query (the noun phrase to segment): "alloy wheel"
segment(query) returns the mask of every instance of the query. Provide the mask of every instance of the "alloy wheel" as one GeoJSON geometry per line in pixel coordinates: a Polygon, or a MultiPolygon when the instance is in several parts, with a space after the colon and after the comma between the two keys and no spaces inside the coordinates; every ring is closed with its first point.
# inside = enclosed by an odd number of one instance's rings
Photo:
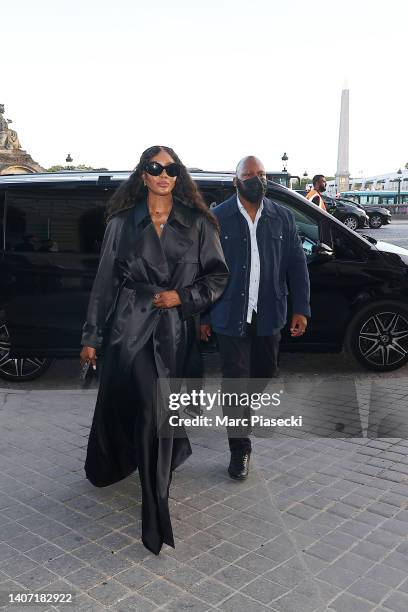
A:
{"type": "Polygon", "coordinates": [[[373,314],[366,319],[361,325],[358,337],[358,345],[361,356],[364,360],[376,367],[380,366],[394,367],[406,361],[408,356],[408,318],[400,313],[396,312],[385,311],[373,314]]]}
{"type": "Polygon", "coordinates": [[[343,222],[349,229],[356,230],[358,226],[358,222],[356,218],[353,216],[349,216],[345,218],[343,222]]]}
{"type": "Polygon", "coordinates": [[[10,357],[10,351],[11,347],[10,336],[6,324],[0,324],[0,378],[16,382],[31,380],[41,376],[51,363],[51,360],[47,358],[27,357],[23,358],[14,358],[10,357]]]}
{"type": "Polygon", "coordinates": [[[382,226],[382,219],[380,215],[372,215],[374,216],[370,217],[369,223],[370,227],[374,228],[378,228],[382,226]]]}

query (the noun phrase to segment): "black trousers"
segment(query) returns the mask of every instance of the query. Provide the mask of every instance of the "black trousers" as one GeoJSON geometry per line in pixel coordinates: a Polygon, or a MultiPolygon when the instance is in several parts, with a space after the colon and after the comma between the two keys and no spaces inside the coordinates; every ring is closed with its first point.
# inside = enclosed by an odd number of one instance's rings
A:
{"type": "MultiPolygon", "coordinates": [[[[257,315],[253,312],[251,324],[247,324],[247,332],[245,337],[228,336],[217,333],[221,362],[223,381],[222,389],[223,393],[242,393],[261,392],[266,385],[252,380],[248,385],[245,380],[240,380],[229,381],[224,379],[269,379],[279,375],[279,348],[281,333],[269,336],[257,336],[257,315]]],[[[230,451],[251,451],[250,428],[240,427],[227,427],[230,451]]],[[[223,405],[223,416],[250,419],[251,407],[229,406],[223,405]]]]}

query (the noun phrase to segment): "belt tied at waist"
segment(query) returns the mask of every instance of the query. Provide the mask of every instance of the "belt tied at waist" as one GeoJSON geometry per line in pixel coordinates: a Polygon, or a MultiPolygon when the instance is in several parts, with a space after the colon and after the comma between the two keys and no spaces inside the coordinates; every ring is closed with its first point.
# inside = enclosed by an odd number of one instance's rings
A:
{"type": "Polygon", "coordinates": [[[136,281],[132,279],[127,279],[124,283],[124,287],[128,289],[136,290],[144,293],[153,295],[161,292],[170,290],[169,287],[161,286],[148,283],[140,281],[136,281]]]}
{"type": "MultiPolygon", "coordinates": [[[[133,280],[128,278],[123,283],[123,287],[134,290],[140,294],[152,297],[156,294],[163,291],[167,291],[171,290],[171,288],[133,280]]],[[[157,309],[160,313],[164,310],[171,310],[169,311],[177,310],[181,316],[182,312],[181,309],[181,305],[178,305],[169,309],[162,309],[164,308],[157,309]]]]}

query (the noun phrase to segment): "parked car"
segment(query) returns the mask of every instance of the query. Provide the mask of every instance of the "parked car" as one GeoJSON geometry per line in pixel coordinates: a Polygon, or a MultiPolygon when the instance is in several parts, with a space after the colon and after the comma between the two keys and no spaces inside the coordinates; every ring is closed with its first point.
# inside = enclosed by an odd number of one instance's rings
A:
{"type": "MultiPolygon", "coordinates": [[[[104,215],[107,199],[129,174],[125,172],[85,173],[68,172],[57,174],[41,174],[0,177],[0,319],[0,376],[8,380],[23,381],[32,379],[44,373],[54,358],[79,358],[81,334],[91,287],[98,263],[99,253],[104,230],[104,215]]],[[[304,197],[276,183],[268,182],[268,197],[293,211],[306,255],[311,283],[311,300],[312,316],[306,334],[301,338],[292,338],[286,326],[282,335],[282,351],[339,352],[345,347],[367,368],[379,371],[394,370],[408,362],[408,250],[361,236],[350,230],[332,215],[310,204],[304,197]]],[[[209,206],[220,203],[234,192],[231,175],[215,173],[198,172],[192,174],[209,206]]],[[[289,316],[292,310],[289,294],[289,316]]]]}
{"type": "MultiPolygon", "coordinates": [[[[353,230],[361,229],[368,226],[369,222],[369,216],[364,210],[352,202],[348,202],[334,198],[325,194],[321,194],[328,212],[341,221],[348,227],[353,230]]],[[[306,190],[297,190],[297,193],[306,196],[306,190]]]]}
{"type": "Polygon", "coordinates": [[[368,225],[373,229],[377,229],[384,225],[391,223],[392,217],[390,210],[382,206],[373,205],[367,204],[356,203],[349,199],[340,197],[341,198],[336,198],[336,201],[344,202],[344,203],[356,206],[361,209],[365,211],[369,218],[368,225]]]}

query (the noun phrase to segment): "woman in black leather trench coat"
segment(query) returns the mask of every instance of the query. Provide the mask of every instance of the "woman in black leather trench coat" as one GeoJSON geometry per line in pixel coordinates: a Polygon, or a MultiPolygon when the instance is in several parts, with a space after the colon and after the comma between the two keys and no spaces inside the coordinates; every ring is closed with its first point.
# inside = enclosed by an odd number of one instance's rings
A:
{"type": "Polygon", "coordinates": [[[172,471],[192,453],[187,435],[173,435],[169,426],[165,436],[158,435],[158,423],[157,379],[181,378],[188,358],[188,347],[192,347],[191,335],[194,331],[193,316],[205,309],[220,297],[228,281],[228,271],[221,248],[216,220],[207,208],[186,169],[172,149],[156,146],[144,152],[134,172],[112,197],[97,271],[90,297],[86,321],[83,327],[81,361],[96,363],[96,351],[103,350],[103,362],[97,399],[88,443],[85,467],[86,476],[94,486],[102,487],[112,484],[126,477],[138,468],[142,490],[142,541],[147,548],[158,555],[164,543],[175,547],[168,506],[168,497],[172,471]]]}

